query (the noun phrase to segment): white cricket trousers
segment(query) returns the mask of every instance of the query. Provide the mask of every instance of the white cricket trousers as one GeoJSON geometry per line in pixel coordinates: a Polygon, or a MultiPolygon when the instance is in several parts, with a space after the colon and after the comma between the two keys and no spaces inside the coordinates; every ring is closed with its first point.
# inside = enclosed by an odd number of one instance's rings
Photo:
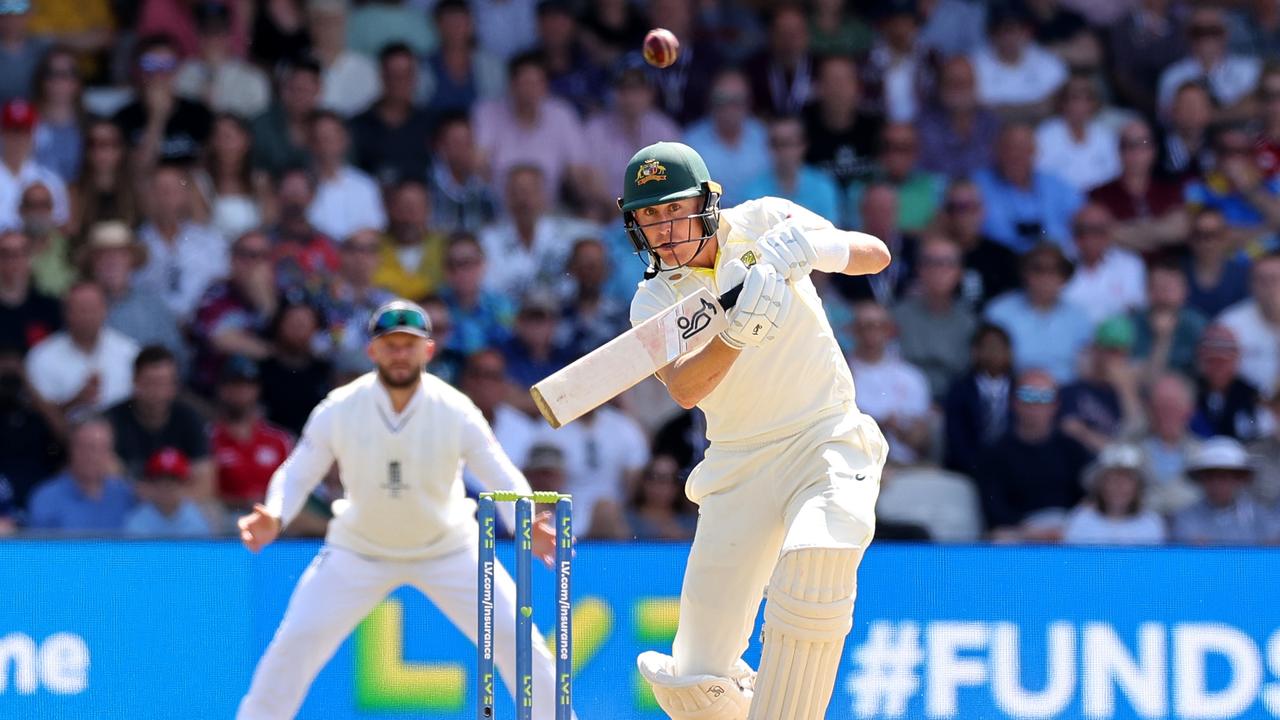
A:
{"type": "MultiPolygon", "coordinates": [[[[325,545],[304,573],[294,591],[278,629],[255,670],[248,693],[240,704],[237,720],[290,720],[296,716],[315,677],[353,630],[391,591],[405,584],[418,588],[474,643],[476,639],[478,550],[474,542],[458,551],[441,557],[414,561],[397,561],[366,557],[332,545],[325,545]]],[[[499,563],[495,572],[494,622],[495,664],[510,693],[515,689],[515,587],[512,578],[499,563]]],[[[553,658],[535,626],[533,633],[534,717],[538,720],[552,720],[555,704],[555,671],[553,658]]]]}
{"type": "Polygon", "coordinates": [[[681,595],[679,621],[672,654],[678,674],[727,676],[748,645],[765,588],[782,553],[803,548],[865,548],[871,542],[875,525],[874,511],[887,450],[885,439],[873,419],[856,411],[822,419],[793,436],[746,446],[711,445],[689,479],[689,486],[722,488],[704,496],[689,498],[699,504],[699,521],[688,560],[681,595]]]}

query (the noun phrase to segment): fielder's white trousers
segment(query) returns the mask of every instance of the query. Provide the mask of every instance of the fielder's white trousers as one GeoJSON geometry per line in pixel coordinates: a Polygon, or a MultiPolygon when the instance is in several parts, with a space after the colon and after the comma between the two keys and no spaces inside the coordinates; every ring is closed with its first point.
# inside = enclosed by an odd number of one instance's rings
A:
{"type": "Polygon", "coordinates": [[[727,675],[747,648],[765,588],[783,551],[804,548],[864,548],[871,542],[875,524],[874,511],[887,450],[885,439],[873,419],[856,411],[821,420],[794,436],[753,446],[711,446],[689,480],[689,486],[725,488],[691,500],[699,504],[699,520],[683,581],[679,621],[672,654],[678,675],[727,675]]]}
{"type": "MultiPolygon", "coordinates": [[[[474,544],[443,557],[412,561],[395,561],[370,558],[326,544],[299,580],[277,631],[256,668],[249,690],[239,708],[237,720],[289,720],[295,717],[314,678],[364,617],[395,589],[408,584],[423,592],[472,642],[476,641],[478,552],[474,544]]],[[[495,570],[494,607],[495,664],[510,693],[515,686],[515,585],[500,563],[495,570]]],[[[535,627],[533,633],[534,718],[552,720],[555,700],[555,671],[553,658],[535,627]]]]}

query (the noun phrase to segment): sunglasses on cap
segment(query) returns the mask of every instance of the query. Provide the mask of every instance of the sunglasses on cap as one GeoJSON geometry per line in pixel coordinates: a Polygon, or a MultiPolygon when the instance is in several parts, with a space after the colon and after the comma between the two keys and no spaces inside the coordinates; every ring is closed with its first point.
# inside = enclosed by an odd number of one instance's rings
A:
{"type": "Polygon", "coordinates": [[[369,332],[370,337],[375,338],[394,332],[404,332],[426,338],[430,336],[431,330],[431,325],[424,312],[416,307],[398,307],[394,306],[379,310],[370,321],[369,332]]]}
{"type": "Polygon", "coordinates": [[[1017,388],[1015,395],[1018,401],[1030,404],[1048,404],[1053,403],[1056,399],[1056,389],[1025,385],[1017,388]]]}

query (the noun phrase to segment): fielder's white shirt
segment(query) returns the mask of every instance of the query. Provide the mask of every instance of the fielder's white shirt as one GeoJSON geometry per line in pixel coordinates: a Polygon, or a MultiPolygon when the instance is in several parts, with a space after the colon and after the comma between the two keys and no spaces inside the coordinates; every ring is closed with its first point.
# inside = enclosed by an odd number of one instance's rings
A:
{"type": "MultiPolygon", "coordinates": [[[[464,464],[486,488],[530,493],[530,486],[502,450],[479,410],[466,396],[434,376],[423,373],[418,391],[398,415],[384,387],[373,371],[331,392],[313,411],[293,452],[273,475],[267,491],[266,507],[286,524],[299,512],[308,496],[336,460],[349,505],[330,522],[326,542],[362,555],[392,559],[416,559],[441,556],[465,546],[476,539],[475,502],[466,497],[461,475],[464,464]]],[[[514,527],[513,504],[498,504],[507,527],[514,527]]]]}
{"type": "MultiPolygon", "coordinates": [[[[716,388],[698,404],[707,417],[707,439],[714,443],[757,442],[794,434],[824,415],[854,409],[854,382],[811,279],[806,277],[792,283],[794,297],[790,312],[773,341],[762,346],[745,348],[716,388]]],[[[631,323],[636,325],[704,286],[719,294],[731,288],[717,285],[717,272],[727,263],[758,247],[757,240],[775,225],[791,219],[806,230],[837,232],[831,222],[788,200],[768,196],[721,211],[715,269],[684,268],[640,281],[631,306],[631,323]]]]}

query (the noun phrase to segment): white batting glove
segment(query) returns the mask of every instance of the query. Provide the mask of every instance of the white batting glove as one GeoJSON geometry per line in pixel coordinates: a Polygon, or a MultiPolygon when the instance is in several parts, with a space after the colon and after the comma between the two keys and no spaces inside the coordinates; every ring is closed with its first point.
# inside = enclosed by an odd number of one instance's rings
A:
{"type": "Polygon", "coordinates": [[[790,223],[785,223],[771,229],[757,242],[757,253],[761,262],[771,265],[789,282],[806,276],[813,270],[818,257],[817,252],[811,239],[807,237],[803,229],[790,223]]]}
{"type": "Polygon", "coordinates": [[[773,340],[779,328],[787,319],[792,299],[792,291],[780,273],[770,264],[759,263],[747,270],[737,302],[728,315],[730,326],[719,335],[728,346],[739,349],[749,346],[758,346],[773,340]]]}

